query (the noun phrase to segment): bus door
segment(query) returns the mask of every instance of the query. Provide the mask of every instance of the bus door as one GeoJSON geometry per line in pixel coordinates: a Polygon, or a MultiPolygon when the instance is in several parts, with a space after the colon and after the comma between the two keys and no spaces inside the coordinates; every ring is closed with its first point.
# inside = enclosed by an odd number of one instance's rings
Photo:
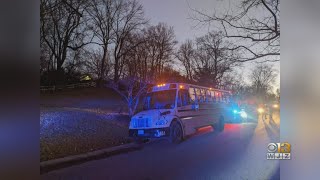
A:
{"type": "Polygon", "coordinates": [[[195,107],[194,98],[193,94],[191,93],[189,94],[190,89],[192,92],[193,88],[188,89],[179,89],[178,93],[177,104],[177,114],[181,120],[184,125],[185,130],[186,134],[191,134],[195,132],[196,118],[195,112],[197,112],[197,107],[195,107]]]}
{"type": "Polygon", "coordinates": [[[194,112],[194,113],[196,117],[196,121],[195,126],[197,127],[201,127],[209,125],[210,113],[210,107],[209,109],[208,104],[206,101],[206,90],[202,88],[195,87],[195,91],[196,99],[195,103],[198,107],[197,111],[194,112]]]}
{"type": "Polygon", "coordinates": [[[208,102],[207,95],[207,90],[202,88],[196,88],[196,93],[199,104],[198,119],[198,123],[197,121],[198,127],[201,127],[210,125],[211,117],[210,115],[211,111],[210,106],[208,102]]]}
{"type": "Polygon", "coordinates": [[[221,115],[222,113],[223,115],[223,108],[224,110],[223,106],[224,104],[223,105],[222,93],[220,91],[216,91],[216,90],[212,93],[214,93],[214,97],[213,100],[214,98],[212,105],[212,115],[213,119],[217,122],[219,119],[221,115]]]}
{"type": "Polygon", "coordinates": [[[206,121],[202,123],[206,123],[203,125],[212,125],[216,120],[216,116],[215,118],[216,112],[215,105],[213,103],[214,92],[212,92],[208,89],[204,91],[205,93],[205,102],[201,105],[202,111],[202,113],[204,117],[204,119],[202,120],[206,121]]]}

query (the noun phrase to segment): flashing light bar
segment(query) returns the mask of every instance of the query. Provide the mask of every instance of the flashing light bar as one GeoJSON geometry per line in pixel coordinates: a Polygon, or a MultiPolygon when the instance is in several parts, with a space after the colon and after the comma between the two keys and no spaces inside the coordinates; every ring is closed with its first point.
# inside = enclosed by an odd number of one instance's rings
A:
{"type": "Polygon", "coordinates": [[[162,87],[166,85],[167,84],[161,84],[157,85],[157,87],[162,87]]]}

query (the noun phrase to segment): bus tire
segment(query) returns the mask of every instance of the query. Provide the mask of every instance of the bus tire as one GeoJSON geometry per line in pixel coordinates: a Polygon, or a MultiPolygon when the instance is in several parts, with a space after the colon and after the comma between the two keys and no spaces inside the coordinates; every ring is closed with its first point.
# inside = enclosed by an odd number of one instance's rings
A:
{"type": "Polygon", "coordinates": [[[224,129],[225,123],[223,115],[222,117],[221,115],[218,122],[214,127],[214,129],[218,131],[218,132],[222,132],[224,129]]]}
{"type": "Polygon", "coordinates": [[[180,123],[176,122],[178,121],[173,121],[170,126],[170,138],[169,138],[171,143],[176,143],[176,144],[181,142],[183,139],[183,131],[181,126],[180,123]]]}

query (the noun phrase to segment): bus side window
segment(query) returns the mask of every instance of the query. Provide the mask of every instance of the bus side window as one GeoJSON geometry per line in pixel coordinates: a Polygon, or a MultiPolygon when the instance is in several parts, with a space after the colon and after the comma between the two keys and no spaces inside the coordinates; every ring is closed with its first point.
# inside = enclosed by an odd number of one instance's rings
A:
{"type": "Polygon", "coordinates": [[[225,103],[225,93],[221,93],[221,102],[224,103],[225,103]]]}
{"type": "Polygon", "coordinates": [[[179,95],[178,98],[178,106],[185,106],[190,104],[190,100],[188,91],[186,90],[179,90],[178,95],[179,95]]]}
{"type": "Polygon", "coordinates": [[[199,89],[199,102],[202,103],[203,103],[203,90],[201,89],[199,89]]]}
{"type": "Polygon", "coordinates": [[[221,93],[220,92],[216,92],[216,102],[219,102],[217,103],[221,102],[221,93]]]}
{"type": "Polygon", "coordinates": [[[211,96],[212,102],[216,102],[215,97],[215,93],[212,89],[211,92],[211,96]]]}
{"type": "Polygon", "coordinates": [[[205,90],[206,94],[205,92],[206,96],[205,97],[207,98],[205,98],[206,102],[211,102],[211,95],[209,90],[205,90]]]}
{"type": "Polygon", "coordinates": [[[201,89],[202,101],[203,102],[207,102],[206,97],[206,90],[205,89],[201,89]]]}
{"type": "Polygon", "coordinates": [[[199,88],[195,88],[196,94],[196,102],[199,103],[201,102],[201,92],[199,88]]]}
{"type": "Polygon", "coordinates": [[[228,103],[228,94],[226,93],[224,93],[224,102],[227,103],[228,103]]]}
{"type": "Polygon", "coordinates": [[[192,103],[196,102],[196,98],[195,89],[193,88],[189,88],[189,91],[190,103],[192,103]]]}
{"type": "Polygon", "coordinates": [[[230,101],[230,95],[229,93],[226,97],[226,101],[229,105],[230,101]]]}
{"type": "Polygon", "coordinates": [[[218,101],[218,95],[216,91],[214,91],[214,102],[217,103],[218,101]]]}

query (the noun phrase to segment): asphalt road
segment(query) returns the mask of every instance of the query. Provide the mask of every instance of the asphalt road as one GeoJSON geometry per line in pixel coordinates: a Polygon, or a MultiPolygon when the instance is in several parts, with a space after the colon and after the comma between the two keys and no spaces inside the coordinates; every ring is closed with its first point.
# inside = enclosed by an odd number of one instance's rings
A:
{"type": "Polygon", "coordinates": [[[266,149],[268,143],[273,142],[279,142],[279,126],[269,124],[269,121],[264,122],[259,119],[258,123],[226,124],[224,132],[220,133],[216,132],[210,127],[201,129],[198,133],[179,144],[171,144],[164,140],[151,142],[145,145],[143,149],[98,160],[93,161],[54,171],[41,175],[42,179],[96,179],[129,180],[180,179],[186,180],[191,179],[224,179],[231,180],[246,179],[259,180],[280,179],[279,160],[267,160],[266,157],[267,150],[266,149]]]}

